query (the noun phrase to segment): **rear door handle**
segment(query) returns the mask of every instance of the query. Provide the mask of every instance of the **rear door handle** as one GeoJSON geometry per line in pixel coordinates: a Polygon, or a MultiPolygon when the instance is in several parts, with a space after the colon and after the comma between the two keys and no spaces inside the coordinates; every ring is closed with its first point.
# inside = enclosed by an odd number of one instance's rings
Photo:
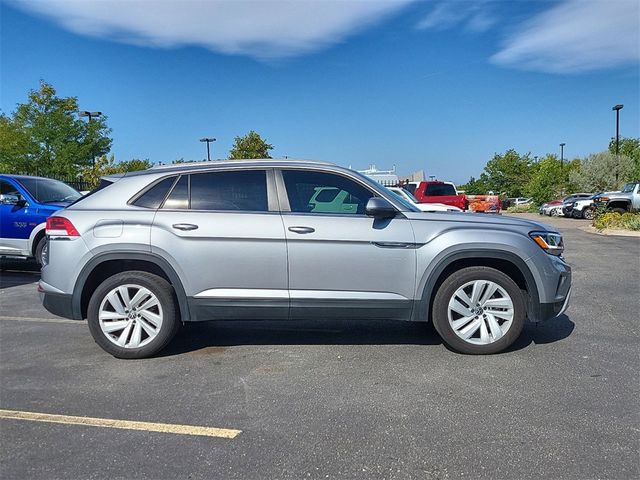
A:
{"type": "Polygon", "coordinates": [[[172,227],[179,230],[186,231],[194,230],[198,229],[198,225],[186,223],[176,223],[178,224],[173,224],[172,227]]]}
{"type": "Polygon", "coordinates": [[[315,229],[310,227],[298,226],[291,226],[293,227],[288,227],[288,230],[295,233],[302,234],[306,234],[315,232],[315,229]]]}

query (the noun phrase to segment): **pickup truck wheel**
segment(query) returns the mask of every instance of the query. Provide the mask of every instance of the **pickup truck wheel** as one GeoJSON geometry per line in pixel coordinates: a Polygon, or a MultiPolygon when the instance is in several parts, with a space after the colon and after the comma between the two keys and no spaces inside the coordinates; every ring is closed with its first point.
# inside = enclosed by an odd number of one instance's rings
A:
{"type": "Polygon", "coordinates": [[[593,220],[595,216],[595,212],[593,208],[585,208],[582,213],[582,218],[588,220],[593,220]]]}
{"type": "Polygon", "coordinates": [[[435,296],[432,313],[434,326],[446,344],[456,351],[468,354],[490,354],[499,352],[510,346],[519,336],[523,328],[525,316],[525,306],[523,296],[519,287],[508,275],[489,267],[469,267],[454,272],[442,283],[435,296]]]}
{"type": "Polygon", "coordinates": [[[88,325],[94,339],[105,351],[118,358],[129,359],[149,357],[163,349],[177,333],[180,323],[174,291],[170,284],[162,278],[146,272],[136,271],[118,273],[101,283],[91,297],[88,307],[88,325]]]}
{"type": "Polygon", "coordinates": [[[628,211],[623,208],[618,207],[616,208],[612,208],[611,211],[617,213],[623,214],[627,212],[628,211]]]}
{"type": "Polygon", "coordinates": [[[35,260],[39,266],[42,266],[42,256],[44,248],[46,244],[46,238],[44,235],[38,242],[34,251],[34,256],[35,260]]]}

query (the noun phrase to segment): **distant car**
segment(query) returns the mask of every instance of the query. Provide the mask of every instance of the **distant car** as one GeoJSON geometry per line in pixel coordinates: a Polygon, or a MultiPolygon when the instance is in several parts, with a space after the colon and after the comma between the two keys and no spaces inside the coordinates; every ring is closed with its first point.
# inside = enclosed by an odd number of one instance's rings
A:
{"type": "Polygon", "coordinates": [[[595,197],[594,201],[596,206],[600,208],[605,208],[614,212],[622,213],[640,211],[640,181],[626,183],[621,191],[617,192],[606,192],[595,197]]]}
{"type": "Polygon", "coordinates": [[[562,208],[563,202],[562,200],[552,200],[554,201],[547,202],[541,205],[539,211],[541,215],[555,216],[559,216],[562,212],[562,208]]]}
{"type": "Polygon", "coordinates": [[[438,203],[418,203],[417,199],[409,192],[406,189],[398,187],[387,187],[390,191],[412,204],[422,211],[427,212],[437,212],[441,211],[456,212],[464,212],[460,208],[449,205],[438,203]]]}
{"type": "Polygon", "coordinates": [[[421,181],[413,193],[419,203],[442,203],[466,210],[468,205],[467,197],[463,194],[459,194],[454,184],[450,182],[436,181],[421,181]]]}
{"type": "Polygon", "coordinates": [[[571,216],[574,218],[580,218],[590,220],[594,219],[595,213],[595,206],[594,199],[600,194],[597,193],[586,199],[580,199],[573,202],[571,210],[571,216]]]}
{"type": "Polygon", "coordinates": [[[0,256],[33,257],[40,265],[42,261],[42,252],[46,243],[45,228],[46,219],[54,213],[64,208],[81,197],[80,193],[63,182],[47,178],[2,174],[0,178],[0,256]]]}

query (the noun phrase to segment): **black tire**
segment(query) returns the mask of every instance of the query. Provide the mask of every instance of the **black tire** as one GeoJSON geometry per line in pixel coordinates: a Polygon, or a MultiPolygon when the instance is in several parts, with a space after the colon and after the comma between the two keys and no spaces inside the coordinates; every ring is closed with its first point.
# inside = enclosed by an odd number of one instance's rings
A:
{"type": "Polygon", "coordinates": [[[582,212],[582,218],[588,220],[593,220],[595,216],[595,210],[592,208],[584,208],[582,212]]]}
{"type": "Polygon", "coordinates": [[[34,256],[35,260],[39,266],[42,266],[42,255],[46,242],[46,236],[43,235],[38,242],[34,251],[34,256]]]}
{"type": "Polygon", "coordinates": [[[526,314],[523,296],[519,287],[509,276],[495,269],[488,267],[467,267],[452,273],[440,286],[435,296],[432,311],[432,317],[435,328],[447,345],[454,350],[461,353],[478,355],[498,353],[509,347],[520,335],[523,328],[526,314]],[[514,309],[514,314],[511,326],[505,334],[495,342],[483,345],[470,343],[459,337],[450,325],[448,318],[448,308],[449,300],[460,287],[473,280],[487,280],[495,283],[504,289],[511,299],[514,309]]]}
{"type": "Polygon", "coordinates": [[[623,214],[627,212],[627,210],[623,208],[618,207],[616,208],[612,208],[611,211],[617,213],[623,214]]]}
{"type": "Polygon", "coordinates": [[[116,358],[127,359],[137,359],[149,357],[157,353],[167,346],[176,334],[180,326],[179,312],[174,290],[166,280],[156,275],[140,271],[129,271],[116,274],[106,280],[99,285],[92,295],[88,305],[88,323],[91,334],[98,345],[116,358]],[[159,331],[153,340],[139,348],[126,348],[114,344],[101,329],[98,316],[101,303],[107,294],[116,287],[128,284],[139,285],[148,289],[156,296],[162,308],[162,323],[159,331]]]}

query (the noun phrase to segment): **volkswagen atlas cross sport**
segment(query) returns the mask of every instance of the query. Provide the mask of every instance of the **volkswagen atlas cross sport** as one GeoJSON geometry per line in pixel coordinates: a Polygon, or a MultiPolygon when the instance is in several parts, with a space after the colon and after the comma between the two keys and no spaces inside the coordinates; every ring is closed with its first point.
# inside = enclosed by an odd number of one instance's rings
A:
{"type": "Polygon", "coordinates": [[[550,227],[517,218],[443,212],[423,213],[374,181],[346,168],[319,162],[255,160],[172,165],[103,179],[100,188],[47,220],[47,240],[39,289],[45,307],[52,313],[72,319],[87,319],[93,339],[106,351],[119,358],[141,358],[155,354],[169,343],[183,322],[247,319],[382,319],[433,322],[438,333],[451,348],[468,354],[490,354],[506,349],[519,337],[525,321],[541,321],[561,314],[567,307],[571,285],[571,270],[563,258],[563,237],[550,227]]]}

